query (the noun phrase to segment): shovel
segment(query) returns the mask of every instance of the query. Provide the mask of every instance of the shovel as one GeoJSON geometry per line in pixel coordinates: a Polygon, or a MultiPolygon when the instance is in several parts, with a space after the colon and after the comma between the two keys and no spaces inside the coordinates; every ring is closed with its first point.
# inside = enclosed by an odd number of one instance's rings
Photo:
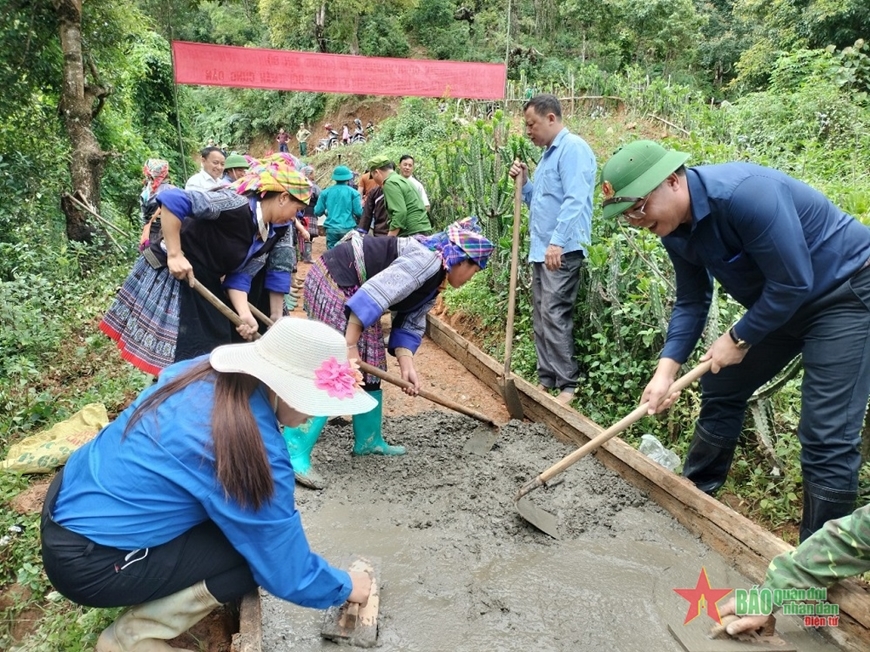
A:
{"type": "MultiPolygon", "coordinates": [[[[420,388],[417,394],[430,401],[471,417],[485,424],[476,429],[464,446],[464,451],[476,454],[482,454],[490,450],[498,437],[499,426],[495,421],[483,414],[435,393],[420,388]]],[[[402,388],[410,388],[414,385],[398,376],[393,375],[369,364],[359,359],[360,370],[402,388]]],[[[233,323],[241,323],[240,318],[216,297],[203,287],[210,297],[202,294],[222,312],[227,311],[233,323]]],[[[249,303],[249,308],[255,317],[268,326],[273,324],[272,320],[253,305],[249,303]]]]}
{"type": "Polygon", "coordinates": [[[506,407],[512,418],[522,420],[524,416],[523,408],[518,391],[512,378],[511,365],[512,346],[514,334],[514,319],[515,313],[520,227],[520,214],[522,194],[521,175],[517,175],[515,180],[513,228],[507,322],[505,342],[505,351],[504,372],[499,381],[506,407]]]}
{"type": "MultiPolygon", "coordinates": [[[[533,504],[527,496],[533,490],[544,485],[550,480],[590,453],[596,450],[612,438],[648,414],[649,402],[644,402],[628,415],[546,470],[522,487],[515,496],[516,508],[522,517],[540,530],[558,540],[558,525],[555,515],[533,504]]],[[[667,395],[683,390],[710,370],[712,363],[712,359],[701,363],[673,383],[668,390],[667,395]]]]}

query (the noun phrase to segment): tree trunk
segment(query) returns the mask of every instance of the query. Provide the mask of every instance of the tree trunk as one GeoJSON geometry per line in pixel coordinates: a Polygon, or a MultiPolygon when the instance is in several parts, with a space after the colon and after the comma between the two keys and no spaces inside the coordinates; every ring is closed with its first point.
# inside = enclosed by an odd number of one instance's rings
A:
{"type": "MultiPolygon", "coordinates": [[[[64,58],[63,71],[63,82],[59,104],[59,111],[65,125],[71,147],[70,168],[72,188],[61,200],[61,208],[66,218],[66,229],[69,240],[91,242],[95,229],[86,221],[86,214],[75,206],[69,198],[69,194],[81,193],[95,208],[99,209],[101,176],[108,154],[102,150],[91,128],[92,122],[102,107],[105,97],[110,93],[96,83],[90,86],[86,81],[85,58],[82,48],[81,19],[82,0],[53,0],[58,22],[61,47],[64,58]]],[[[96,71],[91,65],[91,73],[96,78],[96,71]]]]}
{"type": "Polygon", "coordinates": [[[326,2],[322,2],[316,15],[315,26],[315,39],[318,45],[318,50],[322,53],[326,53],[329,51],[327,42],[325,36],[325,24],[326,2]]]}
{"type": "Polygon", "coordinates": [[[355,13],[349,45],[350,54],[355,55],[359,55],[359,38],[358,34],[360,19],[359,13],[355,13]]]}

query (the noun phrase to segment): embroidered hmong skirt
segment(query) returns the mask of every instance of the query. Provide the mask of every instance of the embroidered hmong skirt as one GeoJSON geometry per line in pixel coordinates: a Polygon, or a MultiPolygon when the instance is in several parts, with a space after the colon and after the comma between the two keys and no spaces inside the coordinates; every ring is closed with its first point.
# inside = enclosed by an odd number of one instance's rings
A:
{"type": "MultiPolygon", "coordinates": [[[[310,267],[306,276],[303,293],[304,309],[310,318],[324,323],[344,334],[347,327],[347,318],[345,314],[345,302],[358,290],[359,286],[342,288],[335,283],[321,259],[317,259],[310,267]]],[[[386,351],[380,319],[362,332],[358,346],[362,361],[386,371],[386,351]]],[[[365,383],[372,385],[380,384],[380,378],[365,373],[365,383]]]]}
{"type": "Polygon", "coordinates": [[[140,255],[121,288],[115,300],[99,325],[100,330],[116,341],[123,358],[144,372],[157,375],[167,366],[175,362],[176,346],[179,324],[179,283],[166,268],[155,269],[140,255]]]}

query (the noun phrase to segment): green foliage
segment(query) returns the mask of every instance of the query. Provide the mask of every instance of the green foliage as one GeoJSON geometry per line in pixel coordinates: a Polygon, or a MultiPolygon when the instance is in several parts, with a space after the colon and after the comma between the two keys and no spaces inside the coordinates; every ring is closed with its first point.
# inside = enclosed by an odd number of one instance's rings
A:
{"type": "Polygon", "coordinates": [[[360,54],[367,56],[389,57],[402,58],[410,56],[410,45],[404,33],[399,19],[396,15],[385,8],[378,6],[373,13],[363,16],[360,21],[359,32],[359,46],[360,54]]]}
{"type": "Polygon", "coordinates": [[[406,28],[422,46],[426,48],[432,58],[441,59],[456,59],[461,60],[467,58],[469,42],[467,28],[461,23],[454,20],[454,3],[450,0],[420,0],[416,7],[407,14],[404,23],[406,28]]]}
{"type": "Polygon", "coordinates": [[[855,93],[855,100],[862,103],[866,103],[870,92],[870,45],[863,39],[858,39],[853,45],[838,51],[831,45],[825,50],[830,53],[834,53],[839,64],[835,71],[836,81],[841,88],[855,93]]]}

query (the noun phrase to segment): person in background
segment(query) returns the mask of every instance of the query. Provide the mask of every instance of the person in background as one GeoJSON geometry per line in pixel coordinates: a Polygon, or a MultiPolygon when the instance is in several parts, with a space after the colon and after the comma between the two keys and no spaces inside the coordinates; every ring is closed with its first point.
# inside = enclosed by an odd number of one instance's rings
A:
{"type": "Polygon", "coordinates": [[[289,152],[288,144],[289,136],[285,131],[283,127],[281,127],[276,137],[276,141],[278,144],[279,149],[279,153],[289,152]]]}
{"type": "Polygon", "coordinates": [[[343,145],[350,145],[350,134],[348,124],[344,122],[341,137],[341,141],[343,145]]]}
{"type": "MultiPolygon", "coordinates": [[[[405,392],[413,396],[419,390],[420,380],[412,358],[421,343],[426,324],[426,318],[445,282],[458,289],[486,265],[494,245],[481,235],[473,219],[469,217],[426,239],[391,237],[373,238],[356,235],[325,253],[310,267],[305,280],[303,296],[305,310],[311,319],[323,322],[344,333],[349,357],[359,359],[386,371],[386,352],[397,357],[403,379],[414,385],[405,392]],[[393,312],[389,342],[385,345],[380,318],[388,310],[393,312]]],[[[385,443],[382,433],[382,393],[378,377],[366,374],[365,388],[377,402],[376,410],[353,417],[354,455],[402,455],[406,449],[385,443]]],[[[297,479],[302,485],[321,489],[325,484],[322,477],[311,468],[310,454],[327,420],[324,416],[318,415],[301,426],[284,431],[297,479]]]]}
{"type": "Polygon", "coordinates": [[[299,146],[300,156],[305,157],[307,154],[307,142],[311,135],[311,132],[305,127],[304,123],[300,123],[296,136],[299,146]]]}
{"type": "Polygon", "coordinates": [[[314,208],[319,200],[321,189],[314,181],[315,170],[311,165],[306,165],[300,170],[309,180],[311,184],[311,192],[309,201],[301,214],[297,216],[299,221],[309,234],[307,241],[300,235],[298,242],[299,251],[302,262],[308,264],[312,263],[312,242],[319,234],[318,218],[314,214],[314,208]]]}
{"type": "Polygon", "coordinates": [[[202,159],[200,171],[189,178],[185,185],[185,190],[194,190],[209,191],[220,187],[224,184],[223,175],[225,160],[225,156],[221,149],[214,146],[203,148],[200,154],[202,159]]]}
{"type": "MultiPolygon", "coordinates": [[[[847,516],[828,522],[793,550],[780,554],[770,562],[765,579],[758,589],[781,590],[819,588],[827,588],[841,580],[870,571],[870,505],[865,505],[847,516]]],[[[770,616],[744,616],[725,626],[727,633],[731,636],[764,628],[770,616]]],[[[719,609],[720,616],[736,614],[736,602],[733,597],[719,609]]]]}
{"type": "Polygon", "coordinates": [[[368,166],[373,179],[383,190],[386,208],[389,216],[389,235],[404,236],[427,233],[431,231],[431,225],[421,198],[410,182],[399,174],[395,174],[395,167],[391,160],[385,156],[377,156],[369,161],[368,166]]]}
{"type": "Polygon", "coordinates": [[[366,170],[363,174],[360,175],[358,183],[358,189],[361,195],[363,204],[365,203],[370,192],[374,189],[380,186],[372,179],[370,171],[366,170]]]}
{"type": "Polygon", "coordinates": [[[725,483],[740,435],[749,398],[797,356],[802,355],[801,414],[797,430],[803,479],[803,508],[799,537],[803,541],[829,520],[851,513],[858,493],[862,430],[870,388],[870,228],[838,208],[820,192],[777,170],[741,162],[685,168],[689,154],[666,149],[654,141],[642,140],[624,145],[602,168],[604,219],[621,218],[660,237],[675,269],[676,297],[664,345],[656,370],[643,392],[641,402],[650,402],[650,414],[666,409],[673,401],[666,391],[702,335],[713,296],[713,279],[747,311],[712,343],[701,359],[712,360],[712,371],[701,378],[701,407],[682,473],[705,493],[713,494],[725,483]]]}
{"type": "Polygon", "coordinates": [[[430,204],[424,187],[420,181],[416,179],[413,175],[415,164],[414,158],[409,154],[405,154],[400,158],[399,167],[400,174],[410,182],[417,191],[427,212],[430,210],[430,204]]]}
{"type": "Polygon", "coordinates": [[[246,158],[242,155],[235,153],[228,155],[225,161],[224,170],[226,183],[232,183],[243,177],[249,168],[249,164],[246,158]]]}
{"type": "Polygon", "coordinates": [[[363,207],[363,213],[357,225],[357,230],[364,235],[370,232],[374,236],[385,236],[389,234],[389,218],[384,199],[383,190],[380,186],[376,186],[369,193],[363,207]]]}
{"type": "Polygon", "coordinates": [[[58,592],[78,604],[99,608],[128,607],[98,638],[96,652],[167,652],[175,649],[166,642],[186,631],[222,603],[233,602],[260,586],[281,599],[319,610],[349,602],[365,604],[372,588],[368,574],[342,571],[311,551],[294,502],[294,472],[280,428],[304,423],[309,414],[356,415],[372,410],[376,401],[358,386],[359,373],[349,364],[344,337],[326,325],[302,319],[282,318],[256,343],[221,346],[206,355],[168,367],[156,382],[93,439],[74,452],[50,485],[41,516],[41,552],[46,574],[58,592]]]}
{"type": "Polygon", "coordinates": [[[278,163],[254,167],[233,187],[207,192],[166,189],[156,197],[161,210],[161,233],[155,234],[152,228],[151,245],[142,252],[98,328],[116,341],[124,359],[146,373],[157,375],[171,363],[192,358],[232,341],[234,332],[230,321],[192,288],[194,278],[218,297],[226,297],[245,323],[237,328],[238,336],[251,339],[260,327],[249,309],[249,300],[276,320],[283,314],[284,294],[290,291],[292,263],[292,232],[287,236],[288,226],[309,199],[310,185],[305,177],[288,166],[278,163]]]}
{"type": "Polygon", "coordinates": [[[314,216],[319,217],[326,214],[326,218],[323,224],[326,235],[326,249],[331,249],[350,231],[356,227],[358,218],[362,215],[362,206],[359,192],[347,184],[353,177],[352,171],[345,166],[338,166],[333,170],[332,178],[336,184],[325,189],[320,195],[314,209],[314,216]]]}
{"type": "Polygon", "coordinates": [[[173,187],[169,179],[169,163],[162,159],[151,158],[146,160],[143,169],[144,179],[143,188],[140,194],[140,215],[143,226],[140,238],[140,251],[149,245],[150,239],[150,233],[153,222],[159,219],[159,212],[156,200],[156,194],[169,187],[173,187]]]}
{"type": "Polygon", "coordinates": [[[545,149],[535,172],[535,182],[529,180],[527,163],[515,161],[509,170],[512,178],[521,177],[523,199],[530,209],[529,220],[530,241],[529,260],[533,267],[532,295],[533,303],[533,325],[539,387],[543,391],[555,389],[560,391],[555,400],[567,406],[572,400],[579,381],[579,368],[574,356],[574,309],[580,281],[580,273],[591,238],[592,201],[597,167],[594,154],[586,142],[563,126],[561,106],[556,96],[542,93],[525,102],[524,111],[527,135],[534,144],[545,149]]]}

